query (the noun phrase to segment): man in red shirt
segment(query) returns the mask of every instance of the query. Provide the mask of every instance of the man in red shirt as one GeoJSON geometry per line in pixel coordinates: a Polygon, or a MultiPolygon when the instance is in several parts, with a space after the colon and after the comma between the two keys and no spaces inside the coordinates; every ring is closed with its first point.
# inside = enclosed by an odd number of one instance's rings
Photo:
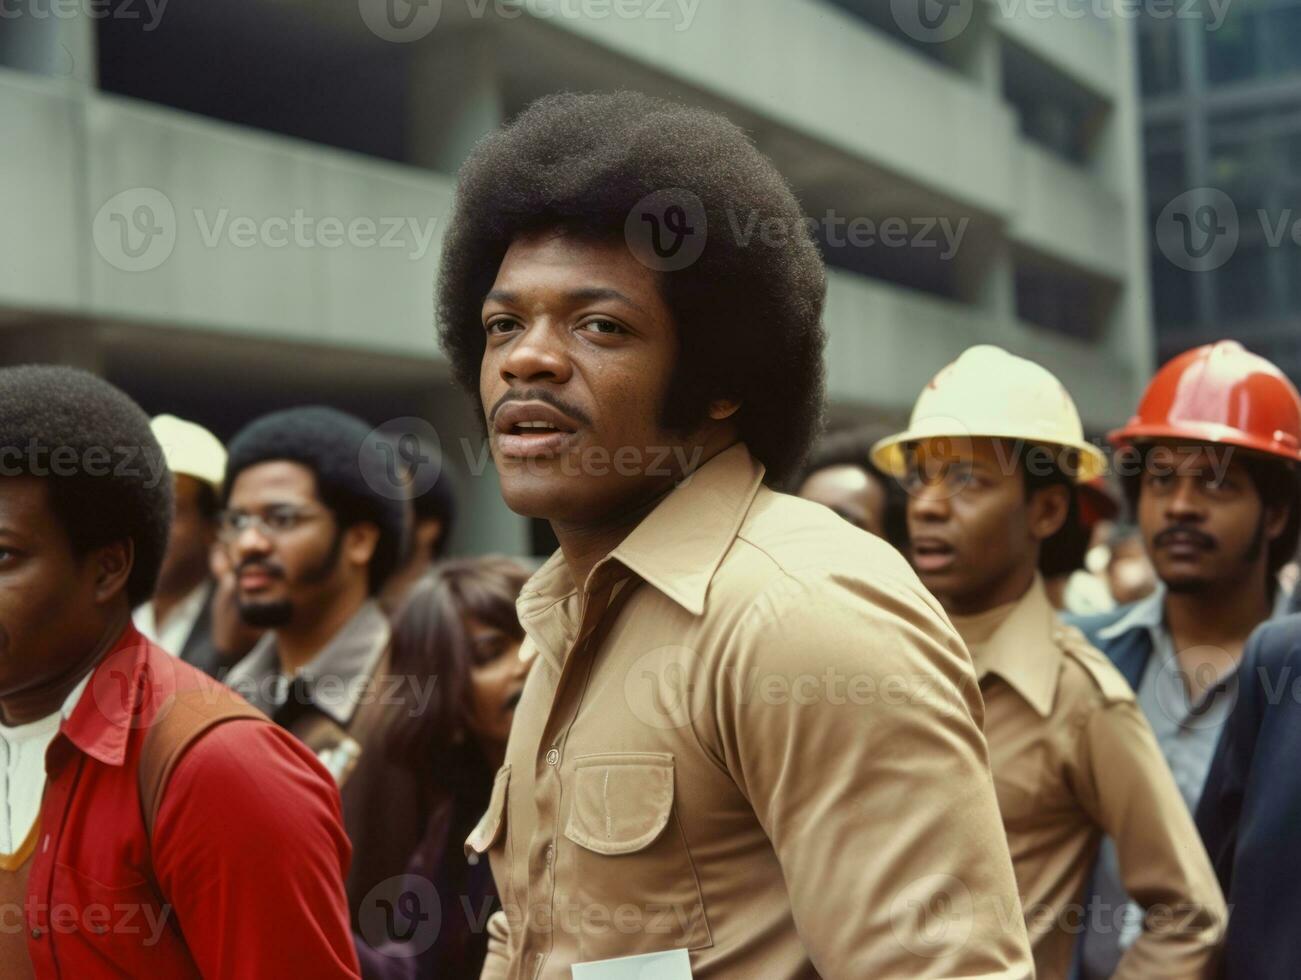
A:
{"type": "Polygon", "coordinates": [[[0,369],[0,973],[7,979],[113,977],[345,978],[358,976],[342,885],[350,854],[332,781],[310,753],[219,685],[142,638],[131,624],[130,610],[150,597],[165,547],[172,508],[171,479],[143,411],[116,388],[84,372],[54,366],[0,369]]]}

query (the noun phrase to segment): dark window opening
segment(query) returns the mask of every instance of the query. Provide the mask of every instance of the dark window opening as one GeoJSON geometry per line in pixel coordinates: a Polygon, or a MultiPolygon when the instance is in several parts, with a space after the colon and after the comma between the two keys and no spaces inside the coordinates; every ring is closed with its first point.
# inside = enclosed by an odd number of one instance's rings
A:
{"type": "Polygon", "coordinates": [[[403,46],[384,42],[362,31],[346,32],[321,22],[319,13],[251,0],[224,0],[218,3],[173,3],[150,32],[143,31],[139,20],[109,17],[97,21],[100,85],[104,91],[157,103],[200,115],[391,160],[404,159],[408,61],[403,46]]]}
{"type": "Polygon", "coordinates": [[[1095,137],[1106,118],[1107,106],[1104,101],[1081,88],[1053,67],[1019,46],[1006,41],[1002,47],[1003,67],[1003,96],[1017,112],[1020,131],[1025,138],[1047,149],[1058,157],[1075,164],[1087,164],[1091,156],[1095,137]]]}
{"type": "Polygon", "coordinates": [[[1017,257],[1015,275],[1016,310],[1018,318],[1039,327],[1080,339],[1094,339],[1099,335],[1119,293],[1117,285],[1100,281],[1036,256],[1022,254],[1017,257]]]}

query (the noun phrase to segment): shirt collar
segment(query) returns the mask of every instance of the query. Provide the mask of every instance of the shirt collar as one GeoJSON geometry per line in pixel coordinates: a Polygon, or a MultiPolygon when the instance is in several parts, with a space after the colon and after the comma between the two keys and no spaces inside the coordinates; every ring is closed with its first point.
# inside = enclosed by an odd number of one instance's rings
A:
{"type": "Polygon", "coordinates": [[[133,623],[143,636],[158,644],[165,631],[170,631],[174,625],[177,632],[184,632],[182,639],[187,638],[203,610],[212,588],[212,582],[206,579],[175,604],[166,620],[160,623],[155,616],[153,599],[148,600],[136,608],[133,614],[133,623]]]}
{"type": "MultiPolygon", "coordinates": [[[[349,725],[363,692],[390,642],[391,626],[376,600],[367,600],[359,609],[296,676],[304,681],[311,692],[311,703],[342,726],[349,725]]],[[[248,655],[227,677],[226,684],[269,712],[278,706],[263,696],[282,674],[274,631],[263,637],[248,655]]]]}
{"type": "Polygon", "coordinates": [[[985,643],[979,644],[973,656],[978,675],[982,679],[988,674],[995,674],[1015,690],[1042,717],[1048,717],[1052,710],[1057,689],[1062,654],[1054,638],[1059,625],[1041,578],[1037,576],[1032,586],[985,643]]]}
{"type": "MultiPolygon", "coordinates": [[[[711,581],[736,536],[764,477],[764,467],[750,455],[745,445],[738,443],[713,457],[677,485],[608,556],[595,566],[588,581],[593,583],[607,565],[616,561],[691,613],[702,615],[711,581]]],[[[576,594],[561,552],[557,552],[536,572],[523,589],[517,606],[522,621],[535,620],[576,594]]]]}
{"type": "Polygon", "coordinates": [[[704,612],[709,586],[738,532],[761,485],[765,470],[740,442],[714,457],[678,485],[609,555],[696,617],[704,612]]]}
{"type": "Polygon", "coordinates": [[[1164,628],[1164,607],[1165,591],[1164,586],[1158,584],[1157,588],[1148,596],[1134,603],[1125,614],[1113,623],[1099,630],[1097,635],[1100,640],[1109,642],[1135,629],[1146,629],[1152,633],[1155,640],[1164,628]]]}
{"type": "Polygon", "coordinates": [[[133,626],[129,623],[113,646],[78,688],[75,703],[71,697],[63,707],[68,713],[60,731],[77,749],[107,765],[120,766],[124,760],[131,731],[152,720],[160,692],[160,683],[150,676],[147,663],[149,643],[133,626]],[[89,688],[90,696],[81,696],[89,688]]]}
{"type": "MultiPolygon", "coordinates": [[[[607,569],[615,565],[627,569],[695,616],[704,613],[710,582],[732,544],[762,484],[765,468],[751,456],[745,445],[739,443],[717,454],[679,483],[606,558],[597,563],[588,578],[589,589],[599,580],[609,581],[607,569]]],[[[557,550],[526,583],[516,604],[520,620],[537,651],[558,661],[566,644],[579,630],[580,603],[562,553],[557,550]]]]}

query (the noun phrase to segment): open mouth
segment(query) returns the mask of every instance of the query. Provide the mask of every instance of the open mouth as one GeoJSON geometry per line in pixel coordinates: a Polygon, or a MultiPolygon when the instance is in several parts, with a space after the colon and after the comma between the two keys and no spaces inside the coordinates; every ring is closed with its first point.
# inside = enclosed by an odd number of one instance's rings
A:
{"type": "Polygon", "coordinates": [[[912,541],[911,550],[914,567],[920,572],[936,572],[944,570],[951,566],[956,559],[956,552],[952,545],[937,539],[922,538],[912,541]]]}
{"type": "Polygon", "coordinates": [[[559,455],[577,435],[577,424],[552,406],[541,402],[510,402],[503,406],[494,420],[497,448],[501,456],[521,458],[543,458],[559,455]]]}
{"type": "Polygon", "coordinates": [[[509,434],[518,435],[526,435],[570,431],[549,422],[537,420],[538,421],[525,421],[519,422],[510,427],[509,434]]]}

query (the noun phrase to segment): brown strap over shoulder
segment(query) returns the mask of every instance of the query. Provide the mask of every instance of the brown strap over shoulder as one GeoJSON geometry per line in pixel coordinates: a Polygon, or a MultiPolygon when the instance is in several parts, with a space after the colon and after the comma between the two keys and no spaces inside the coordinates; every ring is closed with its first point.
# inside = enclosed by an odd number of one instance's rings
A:
{"type": "Polygon", "coordinates": [[[212,728],[229,721],[248,719],[268,722],[267,717],[232,691],[221,686],[186,690],[175,694],[170,701],[161,707],[155,720],[145,735],[139,763],[138,780],[142,812],[148,837],[152,842],[154,828],[166,786],[172,771],[191,744],[212,728]]]}

